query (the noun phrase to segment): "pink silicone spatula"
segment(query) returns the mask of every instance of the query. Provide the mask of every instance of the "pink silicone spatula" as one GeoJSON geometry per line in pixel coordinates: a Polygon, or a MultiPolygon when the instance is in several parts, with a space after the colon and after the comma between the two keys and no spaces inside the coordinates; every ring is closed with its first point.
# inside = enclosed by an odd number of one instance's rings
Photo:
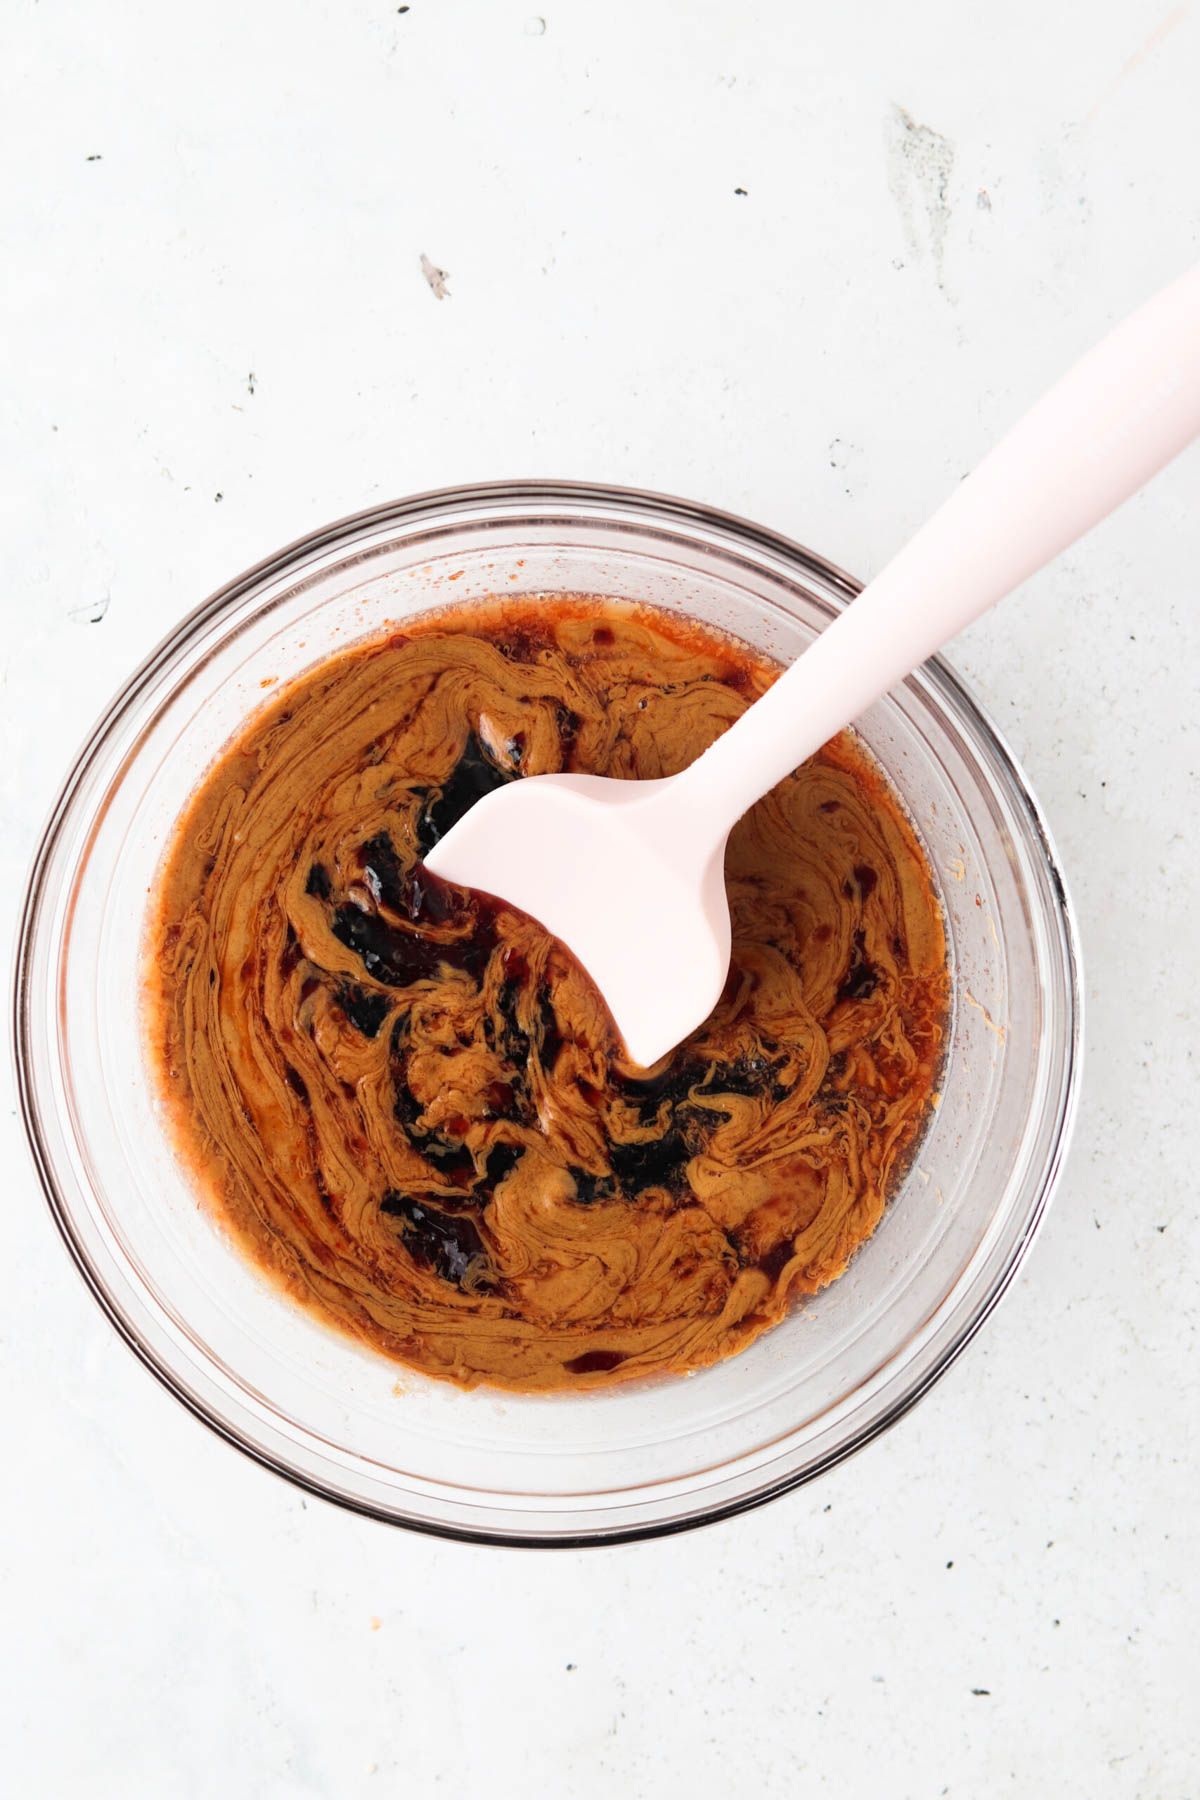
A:
{"type": "Polygon", "coordinates": [[[705,1019],[722,992],[730,955],[730,926],[723,871],[725,841],[734,823],[757,799],[943,644],[1128,498],[1200,432],[1200,272],[1199,266],[1157,295],[1084,357],[1001,441],[881,573],[747,712],[686,770],[668,779],[630,782],[569,773],[515,781],[480,800],[430,852],[426,866],[439,877],[501,897],[538,919],[574,953],[599,987],[634,1062],[650,1067],[705,1019]]]}

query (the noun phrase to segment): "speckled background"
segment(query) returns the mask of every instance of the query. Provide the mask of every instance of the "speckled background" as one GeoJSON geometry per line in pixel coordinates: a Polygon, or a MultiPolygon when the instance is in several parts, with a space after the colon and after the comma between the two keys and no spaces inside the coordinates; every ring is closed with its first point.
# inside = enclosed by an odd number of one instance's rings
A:
{"type": "MultiPolygon", "coordinates": [[[[1197,255],[1200,14],[1171,0],[819,6],[774,0],[564,0],[540,18],[501,0],[216,0],[192,10],[137,0],[9,0],[0,17],[3,691],[3,886],[10,918],[37,832],[72,749],[111,691],[162,633],[213,586],[304,530],[382,497],[478,477],[541,474],[625,481],[689,495],[761,518],[867,577],[1074,352],[1197,255]]],[[[171,1402],[116,1341],[59,1248],[6,1102],[0,1320],[4,1423],[0,1707],[7,1777],[22,1800],[481,1794],[680,1800],[726,1793],[1188,1800],[1200,1792],[1193,1684],[1196,1589],[1197,999],[1198,451],[957,644],[951,654],[1008,732],[1052,818],[1078,902],[1088,963],[1089,1071],[1076,1147],[1056,1207],[1026,1272],[980,1341],[901,1428],[814,1487],[743,1520],[659,1545],[550,1557],[430,1544],[311,1503],[221,1446],[171,1402]]]]}

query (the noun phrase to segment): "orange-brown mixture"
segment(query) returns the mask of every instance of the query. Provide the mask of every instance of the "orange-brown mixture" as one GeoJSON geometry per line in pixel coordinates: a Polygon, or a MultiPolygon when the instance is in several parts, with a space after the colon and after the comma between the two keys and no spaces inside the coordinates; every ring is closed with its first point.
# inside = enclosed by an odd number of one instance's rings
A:
{"type": "Polygon", "coordinates": [[[683,768],[771,682],[778,669],[733,639],[618,600],[541,603],[532,598],[457,609],[322,663],[256,716],[202,781],[168,851],[149,931],[146,1020],[180,1155],[238,1244],[323,1317],[402,1362],[439,1377],[524,1391],[575,1388],[692,1369],[737,1352],[784,1315],[793,1300],[835,1279],[873,1228],[927,1114],[943,1041],[948,991],[943,923],[925,858],[899,805],[854,738],[845,733],[776,788],[734,830],[727,855],[734,952],[725,995],[702,1029],[650,1072],[629,1063],[593,986],[565,951],[528,917],[424,876],[420,856],[482,792],[509,779],[566,768],[634,779],[683,768]]]}

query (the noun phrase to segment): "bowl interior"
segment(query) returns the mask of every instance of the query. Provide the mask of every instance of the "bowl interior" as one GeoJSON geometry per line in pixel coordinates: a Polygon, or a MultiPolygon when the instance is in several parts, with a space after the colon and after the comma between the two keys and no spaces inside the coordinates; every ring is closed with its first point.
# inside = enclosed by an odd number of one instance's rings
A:
{"type": "Polygon", "coordinates": [[[37,1157],[73,1251],[123,1331],[181,1397],[252,1453],[330,1496],[401,1521],[466,1535],[557,1542],[669,1529],[748,1502],[817,1471],[901,1411],[964,1341],[1009,1277],[1042,1207],[1068,1114],[1075,1019],[1069,925],[1051,854],[1012,761],[950,676],[935,667],[918,674],[859,721],[860,735],[903,797],[941,886],[954,964],[954,1017],[939,1106],[899,1193],[845,1276],[731,1361],[687,1378],[562,1398],[459,1391],[398,1367],[330,1331],[268,1287],[217,1230],[173,1159],[143,1053],[136,997],[144,913],[158,862],[196,777],[274,686],[358,638],[374,636],[428,608],[495,594],[618,594],[719,625],[784,662],[796,656],[853,589],[814,558],[725,522],[610,502],[529,502],[441,505],[349,524],[256,571],[197,613],[130,684],[79,768],[47,838],[23,948],[21,1070],[37,1157]]]}

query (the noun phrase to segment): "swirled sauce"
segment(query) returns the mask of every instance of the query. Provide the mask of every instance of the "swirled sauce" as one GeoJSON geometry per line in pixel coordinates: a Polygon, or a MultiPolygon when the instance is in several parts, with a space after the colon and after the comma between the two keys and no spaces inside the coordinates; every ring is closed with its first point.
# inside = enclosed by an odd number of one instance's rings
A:
{"type": "Polygon", "coordinates": [[[669,615],[611,600],[510,600],[451,610],[321,663],[257,714],[202,780],[166,855],[147,936],[146,1015],[151,1052],[179,1155],[231,1237],[296,1297],[389,1356],[434,1376],[525,1391],[577,1388],[689,1370],[735,1353],[840,1272],[875,1227],[930,1107],[945,1029],[949,985],[941,914],[925,858],[901,807],[854,737],[842,734],[752,809],[731,835],[726,865],[733,924],[733,962],[721,1003],[693,1037],[649,1072],[629,1063],[593,985],[567,952],[527,916],[427,877],[421,856],[484,791],[526,775],[572,769],[634,780],[684,768],[770,684],[778,668],[738,642],[669,615]]]}

